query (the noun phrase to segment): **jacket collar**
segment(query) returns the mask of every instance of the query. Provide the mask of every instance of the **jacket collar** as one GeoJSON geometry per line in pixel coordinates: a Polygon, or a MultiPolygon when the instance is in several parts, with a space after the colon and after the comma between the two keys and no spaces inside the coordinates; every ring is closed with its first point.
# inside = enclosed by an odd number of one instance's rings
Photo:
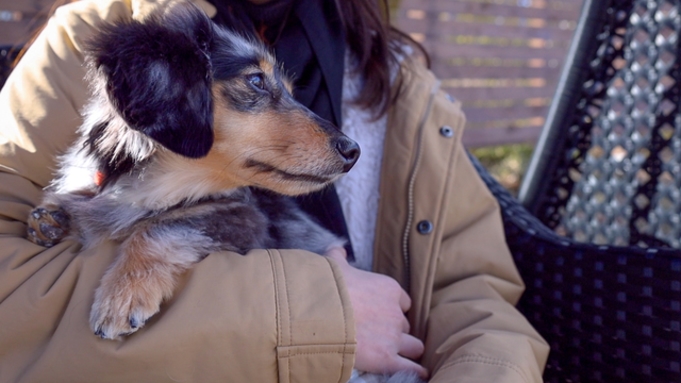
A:
{"type": "MultiPolygon", "coordinates": [[[[166,6],[173,3],[183,1],[181,0],[130,0],[132,11],[132,15],[133,19],[140,21],[144,19],[147,16],[155,9],[162,6],[166,6]]],[[[215,7],[206,0],[189,0],[201,8],[209,17],[213,18],[216,13],[215,7]]]]}
{"type": "Polygon", "coordinates": [[[345,50],[343,27],[337,12],[332,12],[323,8],[336,6],[334,1],[307,1],[304,6],[298,5],[295,11],[297,16],[301,21],[309,42],[320,65],[322,73],[328,89],[334,115],[339,127],[342,126],[341,108],[345,50]],[[322,19],[317,15],[335,15],[335,17],[326,17],[322,19]],[[319,33],[324,30],[330,33],[319,33]]]}

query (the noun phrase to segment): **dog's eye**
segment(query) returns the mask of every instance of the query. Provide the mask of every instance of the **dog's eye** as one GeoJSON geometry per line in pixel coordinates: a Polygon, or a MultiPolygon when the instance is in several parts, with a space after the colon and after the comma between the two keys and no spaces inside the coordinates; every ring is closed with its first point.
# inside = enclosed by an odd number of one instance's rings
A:
{"type": "Polygon", "coordinates": [[[257,89],[264,90],[265,88],[265,82],[263,77],[262,74],[254,74],[249,76],[248,80],[252,86],[256,87],[257,89]]]}

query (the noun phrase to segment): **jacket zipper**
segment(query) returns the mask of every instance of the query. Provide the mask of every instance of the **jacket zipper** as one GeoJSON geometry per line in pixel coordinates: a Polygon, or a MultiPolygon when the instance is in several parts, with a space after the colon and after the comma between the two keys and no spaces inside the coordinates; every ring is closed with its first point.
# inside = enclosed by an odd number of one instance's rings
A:
{"type": "Polygon", "coordinates": [[[440,87],[440,81],[437,81],[433,87],[423,116],[419,124],[417,137],[416,156],[411,172],[408,185],[408,198],[407,202],[408,211],[407,220],[403,234],[402,241],[402,253],[404,264],[404,288],[407,293],[410,293],[411,283],[411,270],[409,248],[409,236],[413,224],[414,214],[414,190],[417,171],[420,165],[422,154],[422,147],[423,137],[426,121],[430,115],[435,95],[440,87]]]}

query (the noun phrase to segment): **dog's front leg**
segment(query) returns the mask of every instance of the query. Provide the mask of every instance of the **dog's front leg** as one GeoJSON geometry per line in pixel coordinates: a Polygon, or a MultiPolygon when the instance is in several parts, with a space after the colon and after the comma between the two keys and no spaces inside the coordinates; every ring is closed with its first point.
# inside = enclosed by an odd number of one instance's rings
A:
{"type": "Polygon", "coordinates": [[[177,276],[205,255],[204,249],[209,248],[211,240],[198,231],[185,228],[181,232],[172,228],[149,225],[143,225],[121,244],[118,257],[106,272],[96,293],[90,316],[91,326],[96,335],[106,339],[114,339],[133,333],[142,327],[149,318],[159,311],[161,303],[172,295],[177,276]]]}

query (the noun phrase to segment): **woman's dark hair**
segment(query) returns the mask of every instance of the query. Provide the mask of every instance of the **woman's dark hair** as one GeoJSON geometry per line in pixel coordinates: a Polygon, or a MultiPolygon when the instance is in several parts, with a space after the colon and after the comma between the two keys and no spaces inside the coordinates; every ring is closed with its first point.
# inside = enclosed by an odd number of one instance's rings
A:
{"type": "Polygon", "coordinates": [[[417,49],[429,64],[428,56],[423,47],[406,34],[391,26],[389,18],[390,12],[387,0],[335,0],[341,15],[348,45],[356,57],[358,65],[357,70],[362,74],[365,81],[363,90],[356,101],[358,105],[374,111],[376,117],[383,115],[399,94],[401,81],[398,76],[396,87],[391,86],[391,68],[396,66],[399,54],[404,53],[402,47],[408,45],[417,49]]]}

